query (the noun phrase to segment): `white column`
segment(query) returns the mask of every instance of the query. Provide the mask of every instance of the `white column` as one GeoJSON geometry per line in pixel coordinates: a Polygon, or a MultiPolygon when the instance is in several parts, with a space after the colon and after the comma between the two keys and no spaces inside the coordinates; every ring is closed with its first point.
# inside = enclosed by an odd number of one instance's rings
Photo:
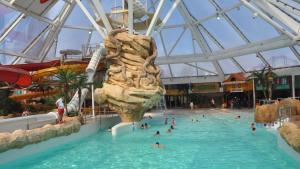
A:
{"type": "Polygon", "coordinates": [[[253,107],[255,110],[256,106],[256,99],[255,86],[255,82],[253,78],[252,82],[253,88],[252,87],[253,91],[253,107]]]}
{"type": "Polygon", "coordinates": [[[94,83],[93,85],[92,83],[91,88],[92,92],[91,90],[92,96],[92,114],[94,118],[95,116],[95,110],[94,97],[94,83]]]}
{"type": "Polygon", "coordinates": [[[146,36],[151,36],[152,33],[154,29],[156,23],[159,17],[159,15],[162,9],[165,2],[165,0],[160,0],[160,1],[157,8],[151,21],[147,31],[146,34],[146,36]]]}
{"type": "Polygon", "coordinates": [[[134,20],[133,15],[133,0],[129,0],[127,1],[128,3],[128,28],[129,34],[133,34],[133,24],[134,20]]]}
{"type": "Polygon", "coordinates": [[[292,97],[295,98],[295,75],[292,75],[292,97]]]}

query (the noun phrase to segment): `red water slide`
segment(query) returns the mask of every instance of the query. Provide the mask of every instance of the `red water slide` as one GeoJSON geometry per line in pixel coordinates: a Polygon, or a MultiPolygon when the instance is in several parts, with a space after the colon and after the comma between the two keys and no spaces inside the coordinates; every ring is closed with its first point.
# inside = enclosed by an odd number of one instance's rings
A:
{"type": "MultiPolygon", "coordinates": [[[[31,71],[35,71],[48,68],[51,67],[60,66],[60,62],[59,60],[55,60],[53,61],[41,63],[18,64],[16,65],[0,65],[0,81],[16,84],[21,87],[28,87],[32,82],[32,78],[30,74],[28,73],[31,71]]],[[[88,62],[78,61],[73,61],[65,63],[66,65],[73,64],[81,64],[86,63],[88,62]]]]}

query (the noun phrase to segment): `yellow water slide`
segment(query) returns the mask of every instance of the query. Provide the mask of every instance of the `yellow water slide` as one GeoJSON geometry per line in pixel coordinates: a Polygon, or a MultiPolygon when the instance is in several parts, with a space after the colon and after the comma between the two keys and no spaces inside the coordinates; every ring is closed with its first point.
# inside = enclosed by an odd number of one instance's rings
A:
{"type": "Polygon", "coordinates": [[[70,65],[65,65],[54,67],[52,67],[44,69],[39,70],[32,73],[32,79],[33,81],[37,81],[42,78],[45,77],[53,76],[59,72],[59,70],[63,69],[64,70],[70,70],[74,72],[82,72],[86,70],[87,64],[74,64],[70,65]]]}

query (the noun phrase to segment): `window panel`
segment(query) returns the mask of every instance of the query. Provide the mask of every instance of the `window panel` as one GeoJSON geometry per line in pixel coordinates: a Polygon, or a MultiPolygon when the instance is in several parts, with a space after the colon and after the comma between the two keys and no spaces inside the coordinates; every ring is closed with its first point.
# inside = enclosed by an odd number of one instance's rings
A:
{"type": "Polygon", "coordinates": [[[17,18],[20,14],[19,12],[15,11],[12,9],[2,5],[0,5],[0,34],[17,18]]]}
{"type": "Polygon", "coordinates": [[[168,65],[159,65],[159,67],[161,71],[161,77],[163,78],[167,78],[171,77],[171,75],[168,65]]]}
{"type": "Polygon", "coordinates": [[[55,19],[58,14],[59,14],[63,7],[65,3],[64,1],[57,1],[57,3],[50,9],[44,14],[44,16],[52,20],[55,19]]]}
{"type": "Polygon", "coordinates": [[[62,50],[69,49],[82,50],[82,45],[86,45],[88,40],[89,34],[89,32],[84,30],[73,29],[63,28],[60,33],[58,39],[57,50],[56,55],[59,56],[59,51],[62,50]],[[75,39],[74,37],[75,35],[75,39]]]}
{"type": "Polygon", "coordinates": [[[262,60],[258,58],[256,54],[248,54],[250,55],[246,55],[233,58],[243,67],[243,69],[247,71],[260,70],[264,67],[265,67],[265,64],[261,61],[262,60]]]}
{"type": "Polygon", "coordinates": [[[218,63],[220,64],[221,68],[224,73],[225,74],[229,74],[241,72],[239,68],[229,59],[221,59],[223,60],[219,60],[218,63]]]}
{"type": "Polygon", "coordinates": [[[40,32],[46,28],[47,24],[30,17],[26,17],[26,18],[21,20],[19,24],[11,31],[1,45],[1,47],[18,52],[22,52],[23,49],[37,36],[40,32]]]}
{"type": "Polygon", "coordinates": [[[283,48],[279,49],[271,50],[263,52],[262,53],[263,55],[266,60],[273,68],[286,67],[292,66],[296,66],[300,64],[299,60],[297,58],[289,48],[283,48]]]}
{"type": "Polygon", "coordinates": [[[222,16],[219,20],[215,18],[207,21],[202,24],[212,35],[213,36],[226,48],[230,48],[238,46],[245,44],[244,40],[241,39],[241,38],[235,31],[226,21],[222,16]]]}
{"type": "Polygon", "coordinates": [[[191,14],[192,15],[196,18],[199,19],[203,18],[207,16],[214,15],[212,14],[216,13],[216,10],[212,4],[207,0],[184,0],[185,5],[186,3],[187,8],[191,14]]]}
{"type": "MultiPolygon", "coordinates": [[[[215,72],[214,73],[217,74],[217,72],[214,66],[211,62],[197,62],[197,66],[201,68],[205,69],[211,72],[215,72]]],[[[209,72],[198,69],[198,73],[200,76],[207,75],[215,75],[212,73],[209,73],[209,72]]]]}
{"type": "Polygon", "coordinates": [[[268,23],[259,17],[253,17],[253,13],[245,7],[241,6],[239,9],[235,9],[227,13],[227,14],[234,22],[250,41],[257,41],[271,38],[275,37],[279,35],[275,29],[268,23]]]}
{"type": "MultiPolygon", "coordinates": [[[[173,74],[174,77],[180,77],[193,76],[197,76],[197,72],[195,67],[189,66],[185,64],[171,64],[170,67],[171,65],[171,70],[173,74]]],[[[190,63],[193,64],[194,66],[194,63],[190,63]]]]}

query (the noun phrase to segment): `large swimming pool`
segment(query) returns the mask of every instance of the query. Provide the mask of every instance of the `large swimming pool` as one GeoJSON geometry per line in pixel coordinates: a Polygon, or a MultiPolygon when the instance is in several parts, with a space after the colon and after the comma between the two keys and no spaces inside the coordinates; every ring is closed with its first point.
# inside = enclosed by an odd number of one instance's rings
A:
{"type": "Polygon", "coordinates": [[[217,113],[213,114],[207,114],[204,119],[201,114],[194,114],[170,116],[168,117],[175,117],[177,122],[176,129],[170,134],[165,132],[170,126],[164,124],[164,118],[156,118],[147,121],[152,127],[148,129],[137,129],[136,131],[114,137],[108,132],[99,132],[87,138],[66,145],[62,145],[54,149],[0,166],[1,169],[69,169],[77,168],[80,169],[91,169],[96,168],[102,169],[115,168],[130,169],[134,168],[149,169],[218,169],[299,169],[300,165],[279,148],[278,148],[276,136],[262,127],[258,127],[256,133],[252,134],[250,128],[250,124],[253,118],[253,114],[245,113],[217,113]],[[154,149],[151,145],[158,141],[166,147],[163,149],[154,149]],[[152,136],[158,129],[161,134],[160,138],[152,136]],[[233,119],[237,114],[241,114],[241,119],[233,119]],[[201,122],[192,122],[192,119],[197,119],[201,122]]]}

